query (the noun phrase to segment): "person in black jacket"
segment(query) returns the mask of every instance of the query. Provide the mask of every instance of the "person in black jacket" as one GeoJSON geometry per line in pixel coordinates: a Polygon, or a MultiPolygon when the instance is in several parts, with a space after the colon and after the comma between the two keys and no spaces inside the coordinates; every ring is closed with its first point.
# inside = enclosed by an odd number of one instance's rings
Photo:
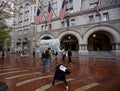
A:
{"type": "Polygon", "coordinates": [[[65,66],[64,66],[61,64],[57,64],[55,70],[54,78],[53,79],[52,86],[54,86],[55,82],[55,80],[60,80],[64,81],[65,85],[66,85],[66,89],[68,89],[67,81],[66,80],[66,74],[70,74],[69,68],[68,70],[65,66]]]}
{"type": "Polygon", "coordinates": [[[5,53],[3,49],[2,52],[2,60],[4,65],[5,57],[4,59],[5,53]]]}
{"type": "Polygon", "coordinates": [[[70,48],[69,47],[68,54],[68,60],[70,64],[72,60],[71,61],[72,52],[70,48]]]}
{"type": "Polygon", "coordinates": [[[42,54],[42,63],[45,64],[45,62],[47,59],[46,51],[43,51],[42,54]]]}
{"type": "Polygon", "coordinates": [[[8,85],[4,82],[0,82],[0,91],[8,91],[8,85]]]}

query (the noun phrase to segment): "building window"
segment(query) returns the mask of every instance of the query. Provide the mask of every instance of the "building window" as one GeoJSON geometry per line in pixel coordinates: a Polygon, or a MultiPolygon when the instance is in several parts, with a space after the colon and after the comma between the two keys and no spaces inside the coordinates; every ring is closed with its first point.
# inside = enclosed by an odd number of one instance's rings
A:
{"type": "Polygon", "coordinates": [[[34,13],[36,13],[36,7],[34,7],[34,13]]]}
{"type": "Polygon", "coordinates": [[[62,21],[61,23],[61,27],[65,27],[65,21],[62,21]]]}
{"type": "Polygon", "coordinates": [[[28,8],[29,4],[30,3],[26,3],[25,6],[25,8],[28,8]]]}
{"type": "Polygon", "coordinates": [[[97,14],[95,18],[95,22],[100,22],[101,20],[101,15],[99,14],[97,14]]]}
{"type": "Polygon", "coordinates": [[[96,8],[98,4],[98,1],[94,1],[96,2],[93,1],[91,2],[90,3],[90,8],[96,8]]]}
{"type": "Polygon", "coordinates": [[[52,27],[52,26],[53,25],[49,24],[49,28],[51,31],[52,27]]]}
{"type": "Polygon", "coordinates": [[[71,26],[75,26],[75,19],[71,19],[71,26]]]}
{"type": "Polygon", "coordinates": [[[44,30],[44,25],[42,25],[41,28],[41,30],[44,30]]]}
{"type": "Polygon", "coordinates": [[[89,23],[93,23],[94,21],[94,16],[92,15],[90,16],[89,17],[89,23]]]}
{"type": "Polygon", "coordinates": [[[45,30],[48,30],[48,27],[46,23],[45,28],[45,30]]]}
{"type": "Polygon", "coordinates": [[[50,0],[51,3],[55,2],[53,1],[55,0],[50,0]]]}
{"type": "Polygon", "coordinates": [[[108,12],[104,13],[103,14],[103,21],[108,21],[109,20],[109,16],[108,12]]]}
{"type": "Polygon", "coordinates": [[[23,9],[23,6],[20,6],[19,8],[20,10],[23,9]]]}
{"type": "Polygon", "coordinates": [[[72,13],[73,11],[73,0],[68,0],[67,2],[66,0],[67,8],[66,9],[67,13],[72,13]]]}

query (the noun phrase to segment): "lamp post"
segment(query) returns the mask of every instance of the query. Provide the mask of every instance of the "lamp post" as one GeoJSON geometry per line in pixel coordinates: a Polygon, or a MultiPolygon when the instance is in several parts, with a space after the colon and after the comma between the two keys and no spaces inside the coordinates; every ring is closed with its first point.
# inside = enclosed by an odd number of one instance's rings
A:
{"type": "Polygon", "coordinates": [[[69,23],[69,19],[70,17],[68,13],[67,13],[64,18],[66,19],[67,27],[68,29],[70,25],[69,23]]]}
{"type": "Polygon", "coordinates": [[[67,28],[69,28],[69,15],[67,15],[66,18],[67,28]]]}

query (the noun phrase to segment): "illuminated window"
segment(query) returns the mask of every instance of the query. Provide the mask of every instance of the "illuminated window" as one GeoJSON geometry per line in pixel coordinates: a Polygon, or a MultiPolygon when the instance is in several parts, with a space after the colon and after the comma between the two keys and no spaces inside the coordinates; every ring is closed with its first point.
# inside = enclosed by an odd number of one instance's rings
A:
{"type": "Polygon", "coordinates": [[[73,0],[68,0],[66,1],[67,7],[66,9],[67,13],[72,13],[73,11],[73,0]]]}
{"type": "Polygon", "coordinates": [[[89,17],[89,23],[93,23],[94,21],[94,16],[92,15],[90,16],[89,17]]]}
{"type": "Polygon", "coordinates": [[[71,26],[75,26],[75,19],[71,19],[71,26]]]}
{"type": "Polygon", "coordinates": [[[103,21],[108,21],[109,20],[109,16],[108,11],[107,13],[103,13],[103,21]]]}
{"type": "Polygon", "coordinates": [[[61,23],[61,27],[65,27],[65,21],[62,21],[61,23]]]}
{"type": "Polygon", "coordinates": [[[97,14],[95,18],[95,22],[100,22],[101,20],[101,15],[99,14],[97,14]]]}

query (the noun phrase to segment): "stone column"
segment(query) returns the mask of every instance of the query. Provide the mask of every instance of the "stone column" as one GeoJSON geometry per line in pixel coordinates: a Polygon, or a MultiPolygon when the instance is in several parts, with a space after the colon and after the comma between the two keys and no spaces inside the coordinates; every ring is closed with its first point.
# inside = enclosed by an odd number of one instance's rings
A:
{"type": "Polygon", "coordinates": [[[114,43],[113,45],[112,43],[112,48],[111,52],[112,52],[118,56],[119,55],[120,57],[120,43],[114,43]]]}
{"type": "Polygon", "coordinates": [[[88,53],[87,44],[80,44],[79,47],[79,55],[88,55],[88,53]]]}

